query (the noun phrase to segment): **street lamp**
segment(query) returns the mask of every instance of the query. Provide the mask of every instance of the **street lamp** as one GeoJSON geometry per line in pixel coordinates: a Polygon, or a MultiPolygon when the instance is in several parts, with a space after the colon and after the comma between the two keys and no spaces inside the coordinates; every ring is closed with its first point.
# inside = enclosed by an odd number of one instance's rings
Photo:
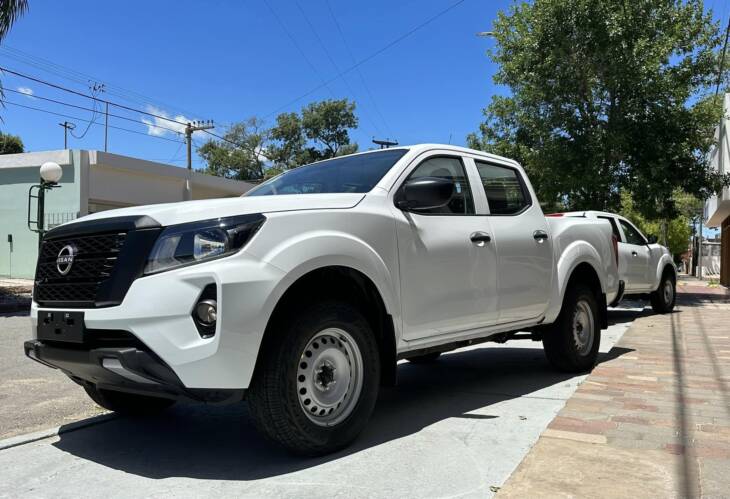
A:
{"type": "Polygon", "coordinates": [[[46,162],[41,165],[40,170],[40,183],[29,188],[28,201],[27,223],[30,230],[39,234],[39,247],[45,231],[44,222],[44,213],[45,191],[60,187],[58,184],[62,176],[62,168],[56,162],[46,162]],[[36,220],[31,220],[31,207],[32,199],[37,199],[37,205],[36,220]]]}

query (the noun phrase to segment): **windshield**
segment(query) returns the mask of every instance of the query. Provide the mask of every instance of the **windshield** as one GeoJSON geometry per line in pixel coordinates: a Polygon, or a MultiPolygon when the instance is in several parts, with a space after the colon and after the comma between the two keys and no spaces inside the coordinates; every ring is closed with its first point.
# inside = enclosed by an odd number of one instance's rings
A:
{"type": "Polygon", "coordinates": [[[341,193],[362,193],[369,192],[395,163],[406,153],[408,149],[390,149],[376,152],[341,157],[299,167],[288,171],[260,185],[246,193],[245,196],[256,196],[298,194],[341,193]]]}

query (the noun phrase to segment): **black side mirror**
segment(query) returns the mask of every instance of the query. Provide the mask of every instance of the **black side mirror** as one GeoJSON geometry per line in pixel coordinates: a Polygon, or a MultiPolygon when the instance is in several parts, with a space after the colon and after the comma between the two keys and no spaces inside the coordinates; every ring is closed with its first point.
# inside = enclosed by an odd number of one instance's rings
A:
{"type": "Polygon", "coordinates": [[[658,240],[657,236],[651,234],[647,236],[648,245],[649,244],[655,244],[659,241],[658,240]]]}
{"type": "Polygon", "coordinates": [[[438,177],[422,177],[406,181],[406,182],[396,195],[395,199],[395,203],[398,208],[405,211],[430,209],[443,207],[451,201],[455,188],[454,182],[450,179],[438,177]]]}

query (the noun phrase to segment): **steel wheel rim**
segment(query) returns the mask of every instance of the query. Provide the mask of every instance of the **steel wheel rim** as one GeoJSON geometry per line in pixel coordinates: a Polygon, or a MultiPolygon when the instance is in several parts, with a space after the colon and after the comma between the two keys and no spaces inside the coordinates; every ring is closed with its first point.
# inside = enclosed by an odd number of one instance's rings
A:
{"type": "Polygon", "coordinates": [[[674,287],[671,280],[668,279],[665,283],[664,286],[663,291],[665,303],[668,305],[671,304],[673,298],[674,292],[674,287]]]}
{"type": "Polygon", "coordinates": [[[332,426],[338,424],[349,416],[357,405],[362,387],[364,375],[362,356],[359,348],[353,337],[341,328],[327,328],[314,335],[304,348],[298,361],[297,374],[297,393],[301,409],[310,421],[320,426],[332,426]]]}
{"type": "Polygon", "coordinates": [[[594,340],[594,319],[592,309],[587,301],[581,299],[577,304],[573,317],[572,326],[573,337],[576,349],[579,355],[584,356],[588,354],[592,349],[594,340]]]}

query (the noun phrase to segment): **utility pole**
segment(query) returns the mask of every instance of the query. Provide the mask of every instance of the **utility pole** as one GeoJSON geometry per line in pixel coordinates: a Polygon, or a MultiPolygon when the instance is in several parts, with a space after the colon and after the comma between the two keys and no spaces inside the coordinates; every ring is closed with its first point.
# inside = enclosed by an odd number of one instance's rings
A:
{"type": "Polygon", "coordinates": [[[108,150],[108,127],[109,109],[109,105],[108,100],[105,104],[105,119],[104,140],[104,151],[107,152],[108,150]]]}
{"type": "Polygon", "coordinates": [[[67,121],[62,122],[64,123],[59,123],[60,126],[64,128],[64,149],[68,149],[68,145],[67,138],[69,129],[70,130],[74,130],[76,126],[75,124],[67,121]]]}
{"type": "MultiPolygon", "coordinates": [[[[96,82],[89,80],[88,83],[89,89],[95,102],[100,99],[95,98],[97,94],[105,92],[106,85],[103,83],[96,82]]],[[[107,152],[108,148],[108,130],[109,108],[109,101],[103,101],[105,104],[105,113],[104,136],[104,151],[107,152]]]]}
{"type": "Polygon", "coordinates": [[[381,140],[373,138],[372,141],[375,144],[380,146],[380,149],[384,149],[388,148],[392,146],[397,146],[399,143],[396,141],[392,141],[389,139],[381,140]]]}
{"type": "Polygon", "coordinates": [[[192,134],[197,131],[207,130],[214,128],[213,120],[208,120],[206,121],[196,121],[187,123],[185,130],[185,134],[187,151],[187,165],[188,173],[186,183],[184,197],[186,201],[192,199],[192,195],[190,181],[192,170],[192,134]]]}

